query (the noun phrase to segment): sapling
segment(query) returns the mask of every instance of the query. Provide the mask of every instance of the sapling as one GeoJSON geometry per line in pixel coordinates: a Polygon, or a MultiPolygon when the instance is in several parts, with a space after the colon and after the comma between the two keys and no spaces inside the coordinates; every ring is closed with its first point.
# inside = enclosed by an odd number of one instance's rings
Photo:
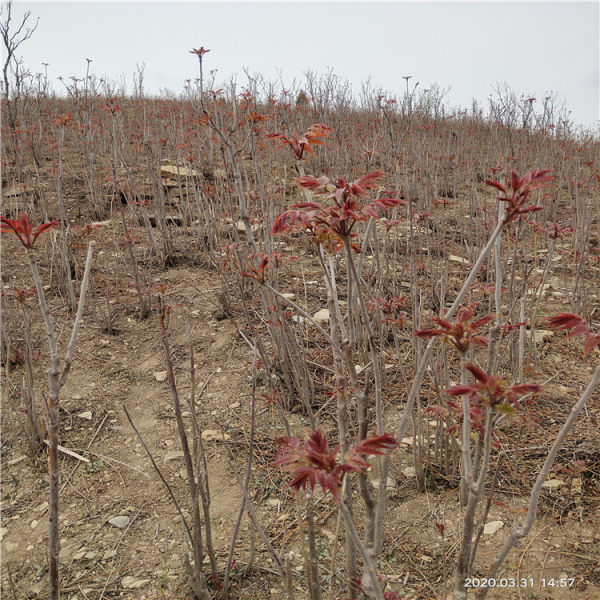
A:
{"type": "Polygon", "coordinates": [[[557,223],[553,223],[548,227],[544,227],[538,224],[534,225],[534,229],[535,233],[542,233],[547,235],[550,240],[550,246],[548,249],[541,279],[539,284],[535,290],[534,295],[534,302],[530,312],[530,338],[529,343],[531,348],[535,347],[535,338],[536,322],[538,311],[539,303],[544,293],[544,289],[548,274],[554,255],[557,240],[574,231],[573,227],[562,227],[557,223]]]}
{"type": "MultiPolygon", "coordinates": [[[[194,565],[191,576],[194,591],[201,600],[208,600],[210,596],[205,575],[201,572],[204,556],[204,549],[200,511],[200,505],[208,503],[208,499],[204,494],[200,495],[200,487],[205,485],[204,479],[198,470],[199,464],[196,457],[192,456],[184,423],[173,368],[172,360],[165,323],[165,313],[170,311],[170,307],[165,307],[160,296],[157,314],[160,335],[169,385],[171,392],[184,460],[192,508],[193,524],[187,529],[192,533],[191,542],[194,565]]],[[[215,572],[212,577],[217,577],[215,572]]]]}
{"type": "Polygon", "coordinates": [[[43,435],[43,430],[38,417],[35,399],[35,394],[33,368],[33,362],[31,338],[31,322],[28,313],[28,308],[26,302],[27,298],[36,292],[35,288],[27,290],[15,288],[14,293],[15,297],[21,306],[24,326],[25,347],[24,352],[24,360],[26,371],[26,376],[22,387],[25,404],[27,436],[32,456],[37,455],[42,447],[43,435]]]}
{"type": "MultiPolygon", "coordinates": [[[[328,205],[313,201],[308,194],[308,201],[296,205],[276,218],[272,227],[275,234],[302,228],[310,232],[313,242],[319,246],[319,254],[327,291],[331,335],[327,336],[331,344],[336,382],[336,408],[339,437],[342,452],[346,452],[350,446],[349,429],[349,400],[352,388],[359,401],[359,439],[364,439],[367,431],[367,394],[359,389],[353,355],[362,340],[369,349],[375,384],[375,406],[377,433],[383,435],[383,410],[382,383],[378,351],[361,287],[361,280],[353,256],[356,246],[352,243],[353,230],[358,222],[379,219],[381,211],[403,204],[401,200],[393,198],[378,198],[372,202],[360,204],[361,199],[376,186],[383,172],[373,172],[350,183],[340,179],[333,185],[325,175],[318,179],[310,175],[304,175],[298,179],[298,184],[310,193],[332,202],[328,205]],[[334,264],[330,259],[327,265],[324,260],[324,251],[331,255],[344,250],[348,275],[348,302],[347,324],[349,335],[340,314],[334,264]]],[[[375,499],[366,478],[361,475],[359,488],[366,507],[366,546],[371,556],[375,557],[375,499]]],[[[354,537],[347,528],[346,540],[348,595],[355,595],[355,568],[354,557],[356,550],[354,537]]],[[[352,487],[349,481],[344,488],[345,508],[352,516],[352,487]]],[[[296,155],[305,149],[297,140],[290,140],[284,137],[284,143],[290,145],[296,155]]],[[[379,485],[386,486],[385,479],[379,485]]]]}
{"type": "MultiPolygon", "coordinates": [[[[312,502],[312,494],[317,482],[325,494],[329,492],[336,502],[344,519],[348,534],[363,560],[366,572],[361,587],[368,598],[383,600],[383,594],[378,580],[376,563],[367,545],[363,543],[356,529],[351,511],[349,509],[342,491],[344,480],[348,474],[364,472],[370,465],[365,459],[369,456],[386,454],[398,446],[395,438],[388,434],[366,438],[348,448],[342,457],[342,461],[338,461],[340,446],[330,448],[327,438],[321,430],[315,430],[304,443],[298,438],[283,437],[276,440],[279,448],[274,464],[294,476],[288,485],[297,491],[305,490],[308,502],[312,502]]],[[[311,566],[312,587],[319,585],[313,580],[317,573],[313,563],[311,566]]],[[[312,598],[320,598],[320,591],[313,590],[312,598]]],[[[310,563],[316,559],[314,549],[309,558],[310,563]]]]}
{"type": "MultiPolygon", "coordinates": [[[[514,545],[529,534],[536,518],[539,499],[542,490],[542,486],[551,470],[556,456],[573,425],[600,383],[600,366],[597,366],[588,384],[579,399],[573,406],[555,439],[546,457],[530,493],[527,516],[524,522],[515,526],[508,535],[492,561],[487,574],[488,580],[493,580],[497,575],[499,568],[514,545]]],[[[571,330],[567,337],[585,336],[584,354],[587,354],[600,346],[600,334],[594,332],[590,326],[581,316],[571,313],[560,313],[547,319],[546,323],[548,327],[564,330],[571,330]]],[[[476,599],[483,600],[486,596],[490,588],[482,587],[476,593],[476,599]]]]}
{"type": "Polygon", "coordinates": [[[45,326],[49,347],[49,358],[48,381],[49,395],[47,404],[49,448],[48,461],[49,487],[49,544],[48,553],[50,584],[50,600],[58,600],[60,592],[59,563],[60,542],[58,525],[59,509],[59,489],[58,448],[60,428],[60,391],[66,382],[71,369],[77,337],[82,320],[91,269],[93,250],[96,242],[89,242],[83,278],[81,284],[78,306],[67,349],[61,368],[56,330],[50,314],[35,252],[33,247],[39,235],[59,225],[60,221],[56,220],[39,225],[34,229],[25,213],[20,219],[13,220],[2,216],[2,233],[11,233],[17,236],[25,250],[37,291],[39,306],[45,326]]]}
{"type": "MultiPolygon", "coordinates": [[[[129,256],[135,285],[139,303],[139,317],[142,321],[149,315],[150,309],[144,295],[142,287],[142,280],[139,271],[139,267],[135,253],[133,240],[127,226],[127,222],[122,202],[118,199],[117,203],[119,208],[124,235],[124,240],[127,246],[129,256]]],[[[116,115],[121,111],[121,106],[116,103],[116,98],[108,98],[107,103],[100,107],[111,115],[111,124],[110,135],[112,146],[111,163],[113,184],[115,192],[118,188],[118,179],[116,170],[118,162],[118,147],[116,115]]]]}
{"type": "MultiPolygon", "coordinates": [[[[498,221],[485,246],[481,251],[450,308],[444,315],[446,320],[453,318],[471,287],[483,264],[504,228],[523,215],[538,211],[541,207],[529,204],[531,192],[552,180],[549,170],[533,170],[526,173],[521,177],[515,172],[511,172],[511,183],[508,188],[496,181],[486,180],[487,184],[499,190],[502,194],[496,198],[505,204],[504,218],[498,221]]],[[[432,337],[420,359],[396,433],[397,439],[401,439],[405,436],[422,381],[429,366],[438,337],[432,337]]],[[[385,494],[382,494],[378,502],[376,524],[378,548],[381,548],[382,540],[383,520],[385,508],[385,494]]],[[[382,462],[382,478],[387,475],[387,471],[389,467],[389,459],[385,456],[382,462]]]]}

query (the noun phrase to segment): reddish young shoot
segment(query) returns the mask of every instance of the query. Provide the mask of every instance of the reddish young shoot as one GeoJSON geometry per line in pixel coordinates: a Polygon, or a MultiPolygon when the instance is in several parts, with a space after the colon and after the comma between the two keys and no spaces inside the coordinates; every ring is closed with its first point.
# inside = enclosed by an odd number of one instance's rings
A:
{"type": "Polygon", "coordinates": [[[540,187],[553,180],[553,177],[548,174],[553,170],[539,170],[535,169],[526,173],[521,177],[514,171],[511,172],[511,180],[508,188],[496,181],[485,179],[486,184],[498,189],[502,194],[496,198],[502,202],[506,202],[504,224],[508,224],[523,215],[529,213],[542,210],[542,207],[533,205],[527,205],[531,192],[540,187]]]}
{"type": "Polygon", "coordinates": [[[548,327],[552,329],[567,330],[571,330],[567,337],[568,338],[580,336],[585,336],[584,349],[584,355],[586,355],[596,346],[600,347],[600,334],[595,333],[585,319],[576,314],[570,313],[560,313],[548,318],[545,322],[548,327]]]}
{"type": "Polygon", "coordinates": [[[24,214],[18,219],[9,219],[3,216],[0,216],[2,224],[0,229],[1,233],[10,233],[15,234],[25,248],[32,248],[40,234],[52,228],[60,226],[60,220],[54,220],[37,226],[34,231],[32,224],[30,223],[28,214],[24,214]]]}
{"type": "Polygon", "coordinates": [[[425,329],[414,332],[414,335],[421,337],[440,337],[454,346],[462,354],[464,354],[472,342],[482,346],[486,346],[488,342],[487,338],[479,334],[478,330],[495,318],[492,316],[487,316],[472,322],[471,323],[477,303],[473,303],[468,306],[459,310],[453,323],[441,318],[435,317],[433,320],[441,327],[438,329],[425,329]]]}
{"type": "Polygon", "coordinates": [[[365,457],[372,455],[384,455],[398,446],[396,439],[389,434],[368,438],[353,445],[345,454],[341,463],[336,460],[340,449],[340,445],[330,448],[325,434],[320,430],[315,430],[303,444],[299,438],[282,437],[275,440],[279,447],[276,459],[273,464],[279,466],[285,471],[291,473],[294,477],[288,485],[298,491],[308,485],[313,491],[316,484],[320,485],[324,492],[329,491],[337,502],[343,478],[346,473],[363,471],[370,466],[365,457]]]}

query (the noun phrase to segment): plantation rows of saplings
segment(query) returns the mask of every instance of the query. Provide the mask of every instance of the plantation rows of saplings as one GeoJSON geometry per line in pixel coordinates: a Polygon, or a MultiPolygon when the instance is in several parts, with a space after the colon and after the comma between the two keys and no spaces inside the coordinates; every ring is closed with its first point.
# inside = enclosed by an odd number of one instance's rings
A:
{"type": "MultiPolygon", "coordinates": [[[[287,435],[273,441],[270,468],[281,470],[298,499],[304,572],[294,571],[289,552],[270,542],[252,509],[248,514],[271,556],[280,586],[291,599],[299,582],[313,600],[333,594],[380,599],[402,597],[403,587],[389,583],[379,558],[387,547],[384,524],[393,505],[387,484],[400,446],[411,451],[416,490],[436,485],[457,490],[456,503],[463,515],[462,527],[444,553],[454,598],[466,598],[474,572],[499,579],[508,553],[532,528],[546,479],[600,378],[598,367],[581,387],[576,406],[559,406],[540,461],[531,464],[518,492],[529,499],[529,511],[508,532],[490,564],[477,563],[477,551],[490,503],[502,488],[516,489],[500,475],[503,460],[519,470],[519,444],[537,434],[547,398],[546,343],[566,344],[556,329],[582,341],[573,350],[585,368],[597,366],[599,336],[597,324],[599,255],[598,141],[572,132],[547,104],[539,115],[528,99],[500,109],[493,102],[491,119],[476,111],[448,111],[434,95],[413,90],[398,99],[374,92],[357,104],[335,80],[324,80],[310,91],[267,93],[252,80],[244,91],[187,88],[181,98],[124,97],[91,77],[66,84],[66,98],[39,91],[10,101],[11,118],[3,123],[3,231],[4,237],[2,362],[14,396],[24,403],[22,433],[34,453],[49,452],[49,579],[52,598],[59,596],[59,495],[60,391],[69,378],[82,320],[95,319],[106,333],[117,335],[122,317],[157,318],[189,485],[190,516],[185,526],[190,583],[197,598],[228,597],[235,542],[224,565],[212,547],[200,418],[181,416],[168,329],[171,314],[194,308],[171,303],[169,286],[155,283],[174,266],[209,268],[220,287],[221,315],[232,320],[250,356],[254,398],[249,410],[251,460],[258,386],[287,435]],[[339,559],[327,583],[315,540],[314,505],[325,497],[337,507],[340,525],[331,553],[339,559]],[[289,418],[299,412],[310,425],[310,434],[295,429],[289,418]]],[[[245,503],[252,505],[249,478],[241,480],[245,503]]],[[[490,588],[478,586],[476,597],[483,598],[490,588]]]]}

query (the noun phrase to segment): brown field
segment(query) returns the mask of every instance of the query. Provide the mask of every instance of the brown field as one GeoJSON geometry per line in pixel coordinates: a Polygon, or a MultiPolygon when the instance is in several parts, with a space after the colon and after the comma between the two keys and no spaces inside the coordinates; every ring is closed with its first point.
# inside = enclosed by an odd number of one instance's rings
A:
{"type": "MultiPolygon", "coordinates": [[[[482,577],[514,524],[526,519],[529,494],[554,439],[597,368],[600,348],[583,349],[600,330],[600,181],[598,140],[575,132],[550,113],[518,121],[525,107],[514,104],[512,117],[485,118],[473,111],[450,111],[423,95],[352,103],[334,86],[320,95],[277,94],[265,99],[254,89],[164,99],[122,97],[91,81],[69,83],[67,99],[40,92],[11,100],[12,123],[5,104],[2,134],[2,215],[13,220],[27,212],[34,227],[57,218],[62,225],[43,232],[29,251],[12,235],[2,235],[2,589],[6,599],[48,598],[48,497],[47,429],[49,346],[36,293],[16,292],[36,287],[26,254],[36,257],[62,361],[76,314],[88,243],[94,241],[90,281],[69,378],[60,392],[60,446],[59,458],[61,599],[69,600],[194,598],[186,563],[190,558],[180,514],[127,418],[125,407],[190,525],[193,509],[157,312],[162,304],[176,387],[198,478],[209,492],[215,573],[207,551],[201,569],[210,596],[235,599],[348,598],[345,529],[335,498],[317,485],[309,502],[288,485],[293,477],[275,464],[276,439],[289,434],[305,441],[316,424],[336,446],[345,425],[348,445],[376,431],[396,434],[429,339],[411,335],[414,331],[440,327],[432,319],[451,306],[496,225],[499,201],[486,179],[503,183],[534,169],[552,169],[553,180],[532,192],[527,204],[543,208],[514,218],[484,261],[461,304],[476,303],[476,318],[498,314],[505,331],[490,353],[484,344],[469,348],[464,358],[513,382],[543,385],[545,394],[526,399],[494,424],[489,469],[477,508],[474,533],[490,523],[481,536],[470,576],[482,577]],[[376,171],[384,172],[359,200],[359,207],[384,196],[404,201],[371,220],[363,212],[352,228],[354,251],[331,229],[318,232],[327,248],[321,263],[318,244],[301,228],[273,235],[275,217],[312,196],[296,183],[300,174],[354,181],[376,171]],[[318,122],[332,128],[298,160],[285,140],[266,138],[273,131],[297,138],[318,122]],[[590,327],[586,335],[569,338],[544,320],[558,313],[579,314],[590,327]],[[323,267],[335,273],[336,289],[329,301],[323,267]],[[233,537],[228,594],[222,591],[233,537]],[[494,302],[498,273],[503,274],[499,308],[494,302]],[[292,578],[288,589],[279,572],[278,559],[292,578]],[[348,259],[363,268],[357,285],[348,259]],[[550,236],[552,223],[574,230],[550,236]],[[343,332],[329,311],[337,304],[343,332]],[[308,317],[320,314],[319,329],[308,317]],[[125,516],[119,528],[108,521],[125,516]],[[347,349],[336,353],[332,339],[347,349]]],[[[450,408],[462,398],[444,392],[461,381],[461,356],[450,344],[438,343],[420,385],[402,443],[390,456],[382,547],[375,560],[385,599],[451,599],[466,507],[460,503],[461,415],[450,408]]],[[[487,598],[592,600],[600,597],[600,396],[596,389],[559,449],[538,501],[536,522],[528,536],[510,551],[487,598]]],[[[352,511],[359,537],[366,536],[368,510],[357,474],[352,474],[352,511]]],[[[371,456],[365,484],[373,492],[383,460],[371,456]]],[[[482,423],[475,414],[470,439],[474,450],[482,447],[482,423]]],[[[312,200],[331,206],[333,200],[313,194],[312,200]]],[[[494,320],[480,329],[487,337],[494,320]]],[[[364,577],[360,553],[357,574],[364,577]]]]}

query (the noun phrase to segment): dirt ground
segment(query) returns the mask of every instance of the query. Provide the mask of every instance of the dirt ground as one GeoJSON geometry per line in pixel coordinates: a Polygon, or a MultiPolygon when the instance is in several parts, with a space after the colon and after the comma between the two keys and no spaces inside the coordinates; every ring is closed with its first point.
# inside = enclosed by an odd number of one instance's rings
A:
{"type": "MultiPolygon", "coordinates": [[[[155,317],[140,322],[135,315],[135,290],[124,288],[114,300],[114,334],[104,332],[96,304],[89,306],[79,338],[71,377],[62,392],[62,445],[80,457],[61,453],[61,571],[64,600],[191,598],[184,565],[186,550],[180,517],[123,411],[125,406],[186,515],[190,514],[184,465],[155,317]],[[120,527],[109,522],[121,516],[120,527]]],[[[183,312],[188,315],[195,354],[196,392],[206,383],[206,387],[196,406],[202,429],[215,432],[206,436],[213,534],[220,568],[224,568],[231,538],[243,499],[235,474],[245,474],[248,450],[252,356],[234,321],[223,314],[220,281],[206,265],[189,262],[155,274],[154,282],[167,284],[166,302],[178,307],[170,315],[169,329],[177,383],[186,416],[190,390],[189,345],[183,312]]],[[[544,489],[534,530],[508,557],[500,586],[487,597],[502,599],[600,599],[600,398],[596,393],[556,461],[563,465],[574,459],[586,462],[582,473],[552,475],[561,483],[544,489]]],[[[404,444],[393,458],[386,549],[378,566],[389,580],[388,591],[402,591],[405,599],[441,599],[451,588],[453,561],[461,517],[457,492],[431,476],[425,491],[416,493],[409,444],[404,444]],[[436,523],[446,527],[443,538],[436,523]]],[[[47,478],[45,452],[33,460],[24,441],[24,418],[20,393],[24,367],[18,364],[3,378],[2,413],[2,588],[6,598],[35,600],[47,597],[47,478]]],[[[538,428],[523,443],[518,467],[508,459],[498,479],[498,493],[485,521],[501,528],[483,534],[477,565],[480,576],[516,519],[521,518],[528,499],[523,490],[534,481],[546,447],[590,377],[598,353],[583,358],[581,345],[559,334],[540,344],[535,382],[549,381],[538,428]]],[[[259,381],[257,426],[250,494],[261,523],[277,550],[300,552],[294,500],[280,473],[271,466],[275,439],[285,433],[272,406],[265,406],[259,381]]],[[[259,538],[250,534],[248,518],[244,515],[232,574],[232,597],[258,599],[285,597],[272,561],[259,538]],[[252,570],[246,571],[252,545],[256,553],[252,570]]],[[[329,498],[316,501],[321,566],[325,575],[331,574],[332,540],[336,540],[336,513],[329,498]]],[[[15,242],[4,242],[5,288],[21,285],[23,269],[15,242]]],[[[298,412],[289,415],[297,434],[308,430],[308,421],[298,412]]],[[[566,301],[559,294],[543,303],[545,309],[567,310],[566,301]]],[[[55,296],[50,311],[70,322],[62,301],[55,296]]],[[[45,351],[41,327],[34,326],[35,350],[45,351]]],[[[37,390],[43,389],[43,360],[36,363],[37,390]]],[[[107,248],[99,245],[97,259],[100,265],[107,248]]],[[[301,578],[297,578],[298,597],[305,597],[301,578]]],[[[304,564],[299,558],[294,571],[301,576],[304,564]]],[[[389,415],[391,428],[396,422],[393,405],[389,415]]],[[[315,309],[322,291],[314,290],[315,309]]],[[[104,229],[118,228],[117,218],[104,229]]],[[[70,331],[60,330],[63,343],[70,331]]],[[[552,284],[560,291],[559,275],[552,284]]]]}

